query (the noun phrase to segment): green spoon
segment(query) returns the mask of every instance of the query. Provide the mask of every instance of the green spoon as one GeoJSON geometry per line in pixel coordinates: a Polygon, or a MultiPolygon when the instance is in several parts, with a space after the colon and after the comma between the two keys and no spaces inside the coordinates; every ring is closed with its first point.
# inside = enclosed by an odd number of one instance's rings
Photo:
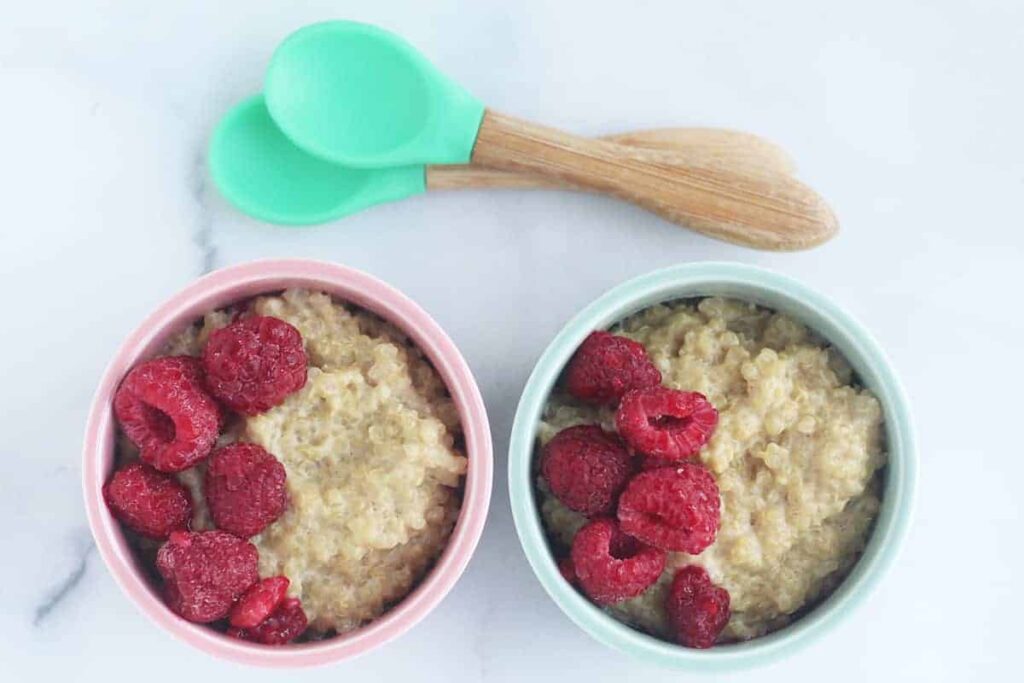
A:
{"type": "Polygon", "coordinates": [[[310,25],[292,34],[276,50],[267,73],[264,92],[271,115],[289,138],[311,153],[353,167],[381,167],[414,164],[468,163],[485,106],[459,86],[449,80],[404,40],[377,27],[354,22],[336,21],[310,25]]]}
{"type": "Polygon", "coordinates": [[[219,123],[210,142],[208,160],[213,181],[228,200],[244,212],[268,222],[289,225],[306,225],[327,222],[378,204],[403,198],[426,191],[423,165],[400,166],[378,169],[357,169],[334,164],[306,153],[284,136],[269,115],[262,95],[255,95],[232,108],[219,123]]]}
{"type": "Polygon", "coordinates": [[[671,221],[720,239],[760,248],[780,250],[806,248],[827,240],[837,231],[836,219],[820,195],[792,178],[739,172],[697,165],[679,167],[670,154],[579,137],[494,112],[449,80],[404,40],[381,29],[356,22],[335,21],[308,26],[292,34],[276,49],[266,74],[264,95],[270,116],[290,141],[314,156],[355,168],[382,168],[434,164],[458,164],[470,162],[499,170],[526,172],[631,201],[671,221]]]}

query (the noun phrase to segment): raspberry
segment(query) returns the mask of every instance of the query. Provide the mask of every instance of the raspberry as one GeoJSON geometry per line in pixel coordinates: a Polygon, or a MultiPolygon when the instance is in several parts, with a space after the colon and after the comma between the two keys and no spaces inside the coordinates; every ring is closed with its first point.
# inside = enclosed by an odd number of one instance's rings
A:
{"type": "Polygon", "coordinates": [[[564,430],[555,435],[543,448],[541,456],[541,472],[556,497],[569,508],[588,516],[609,514],[613,511],[616,499],[626,484],[633,470],[633,460],[616,436],[605,432],[597,425],[579,425],[564,430]]]}
{"type": "Polygon", "coordinates": [[[701,448],[709,439],[718,421],[718,412],[703,395],[695,392],[684,392],[662,387],[629,392],[622,400],[615,417],[617,430],[625,441],[638,452],[665,461],[680,462],[697,454],[701,448]]]}
{"type": "Polygon", "coordinates": [[[618,519],[623,531],[645,543],[667,550],[681,551],[695,556],[714,542],[720,521],[720,497],[718,487],[712,474],[702,465],[689,462],[673,467],[656,469],[643,472],[634,477],[620,496],[618,508],[618,519]]]}
{"type": "Polygon", "coordinates": [[[300,332],[288,323],[273,317],[254,316],[238,320],[212,333],[202,353],[202,364],[205,370],[207,384],[214,396],[235,411],[247,415],[255,415],[282,403],[288,395],[297,391],[305,385],[307,377],[307,359],[300,332]]]}
{"type": "Polygon", "coordinates": [[[223,531],[174,532],[157,553],[156,568],[165,581],[165,597],[171,609],[189,621],[207,623],[226,617],[236,599],[258,580],[258,553],[255,545],[223,531]]]}
{"type": "Polygon", "coordinates": [[[140,462],[133,462],[115,473],[111,479],[103,488],[103,497],[115,517],[135,532],[156,540],[164,540],[173,531],[187,528],[192,516],[192,501],[188,490],[172,476],[160,472],[140,462]]]}
{"type": "Polygon", "coordinates": [[[282,463],[256,443],[233,443],[217,449],[209,458],[204,480],[204,492],[211,516],[217,527],[241,537],[249,537],[257,534],[281,515],[287,506],[287,495],[285,487],[286,473],[282,463]]]}
{"type": "Polygon", "coordinates": [[[262,580],[248,589],[231,610],[229,620],[232,626],[240,628],[251,628],[265,620],[285,598],[289,582],[288,578],[280,575],[262,580]]]}
{"type": "Polygon", "coordinates": [[[299,599],[295,598],[285,598],[264,621],[251,628],[229,628],[227,632],[229,636],[266,645],[284,645],[295,639],[305,631],[308,621],[299,599]]]}
{"type": "Polygon", "coordinates": [[[577,350],[568,365],[565,377],[566,390],[573,396],[583,401],[596,404],[607,404],[617,402],[627,391],[657,386],[661,381],[661,375],[648,356],[644,346],[633,340],[602,331],[595,331],[590,334],[577,350]]]}
{"type": "Polygon", "coordinates": [[[248,629],[231,626],[226,631],[226,635],[230,637],[245,641],[251,641],[248,629]]]}
{"type": "Polygon", "coordinates": [[[210,453],[218,436],[221,414],[216,402],[203,389],[201,381],[202,370],[197,360],[188,356],[161,357],[143,363],[130,370],[115,394],[113,406],[115,414],[126,435],[140,450],[140,459],[162,472],[177,472],[191,467],[210,453]]]}
{"type": "Polygon", "coordinates": [[[679,643],[685,646],[695,648],[708,648],[712,646],[730,619],[730,595],[725,589],[713,584],[704,568],[696,565],[689,565],[679,570],[673,579],[665,606],[669,621],[679,643]]]}
{"type": "Polygon", "coordinates": [[[612,604],[640,595],[658,579],[665,567],[666,555],[664,551],[644,544],[624,534],[612,519],[602,518],[590,522],[579,530],[573,540],[571,557],[579,583],[586,594],[599,604],[612,604]]]}
{"type": "Polygon", "coordinates": [[[560,574],[566,581],[572,585],[575,585],[578,581],[574,565],[571,557],[563,557],[558,560],[557,563],[558,570],[560,574]]]}

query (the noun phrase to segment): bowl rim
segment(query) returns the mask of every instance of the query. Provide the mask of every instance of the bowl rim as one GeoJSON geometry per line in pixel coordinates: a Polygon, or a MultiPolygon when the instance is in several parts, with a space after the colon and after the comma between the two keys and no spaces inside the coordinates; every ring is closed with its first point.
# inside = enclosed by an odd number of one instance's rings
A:
{"type": "Polygon", "coordinates": [[[306,259],[265,259],[222,268],[197,279],[164,302],[124,339],[102,375],[89,411],[84,440],[82,484],[89,526],[103,561],[124,593],[146,616],[175,637],[217,657],[245,664],[268,667],[299,667],[321,665],[352,658],[384,644],[408,631],[440,603],[462,574],[476,548],[484,528],[491,495],[493,472],[492,441],[484,402],[470,368],[452,340],[424,309],[398,290],[367,273],[338,264],[306,259]],[[399,327],[426,354],[448,387],[460,415],[468,460],[462,506],[449,542],[431,570],[408,596],[373,622],[348,634],[321,641],[283,647],[262,646],[227,637],[203,625],[189,623],[166,608],[133,558],[116,521],[102,502],[101,488],[112,465],[115,428],[111,406],[113,394],[125,371],[137,362],[154,354],[170,335],[208,311],[262,293],[282,290],[293,285],[322,290],[373,312],[399,327]]]}
{"type": "Polygon", "coordinates": [[[906,394],[880,346],[859,322],[832,301],[798,281],[769,270],[732,262],[707,262],[676,265],[636,277],[610,289],[569,320],[542,353],[526,383],[514,418],[509,448],[509,494],[515,527],[528,562],[547,593],[572,621],[600,643],[659,666],[697,672],[725,672],[766,664],[804,647],[836,625],[867,598],[896,559],[912,518],[917,466],[916,442],[906,394]],[[548,545],[537,509],[531,473],[536,430],[543,406],[568,359],[586,336],[652,304],[682,298],[717,294],[750,300],[804,319],[815,318],[813,328],[844,353],[860,376],[882,402],[889,456],[880,511],[862,556],[841,584],[824,600],[788,626],[760,638],[704,650],[689,649],[663,641],[622,624],[588,601],[561,578],[548,545]]]}

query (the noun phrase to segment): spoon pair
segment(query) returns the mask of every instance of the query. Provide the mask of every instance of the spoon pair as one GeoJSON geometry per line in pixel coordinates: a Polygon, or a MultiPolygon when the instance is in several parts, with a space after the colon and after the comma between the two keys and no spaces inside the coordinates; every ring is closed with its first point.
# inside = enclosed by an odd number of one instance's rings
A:
{"type": "Polygon", "coordinates": [[[834,216],[818,195],[772,163],[755,162],[739,163],[728,152],[717,156],[693,141],[702,134],[716,136],[719,143],[736,133],[689,131],[688,142],[668,150],[664,131],[600,140],[576,137],[492,112],[442,75],[402,39],[371,26],[349,22],[329,22],[300,29],[278,48],[267,72],[265,97],[250,98],[230,112],[212,137],[210,158],[213,177],[230,200],[245,210],[273,222],[298,223],[323,222],[371,205],[431,189],[477,186],[572,187],[607,193],[633,202],[679,224],[719,238],[759,248],[794,249],[810,247],[829,238],[837,229],[834,216]]]}
{"type": "MultiPolygon", "coordinates": [[[[235,106],[216,129],[210,147],[210,167],[215,182],[227,199],[246,213],[269,222],[288,225],[309,225],[337,219],[372,205],[421,193],[427,190],[489,188],[546,189],[573,189],[571,185],[547,176],[496,170],[472,164],[459,164],[370,169],[358,169],[327,162],[298,148],[279,130],[267,111],[262,95],[256,95],[235,106]]],[[[769,174],[791,174],[793,167],[791,160],[780,148],[754,135],[729,130],[702,128],[669,128],[614,135],[605,139],[625,145],[674,152],[674,163],[683,166],[704,165],[769,174]]]]}

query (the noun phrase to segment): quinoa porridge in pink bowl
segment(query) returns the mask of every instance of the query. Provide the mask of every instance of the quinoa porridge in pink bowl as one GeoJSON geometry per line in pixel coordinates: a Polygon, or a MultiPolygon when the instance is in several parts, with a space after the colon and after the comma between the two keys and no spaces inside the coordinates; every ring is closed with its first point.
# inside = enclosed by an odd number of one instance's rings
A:
{"type": "Polygon", "coordinates": [[[257,262],[218,271],[198,281],[166,303],[129,337],[104,375],[90,415],[84,458],[84,486],[90,524],[105,562],[123,588],[151,618],[178,637],[218,656],[270,666],[299,666],[340,660],[376,647],[410,628],[439,602],[461,574],[482,531],[491,485],[491,445],[483,403],[467,366],[449,339],[416,304],[372,277],[327,263],[286,260],[257,262]]]}

